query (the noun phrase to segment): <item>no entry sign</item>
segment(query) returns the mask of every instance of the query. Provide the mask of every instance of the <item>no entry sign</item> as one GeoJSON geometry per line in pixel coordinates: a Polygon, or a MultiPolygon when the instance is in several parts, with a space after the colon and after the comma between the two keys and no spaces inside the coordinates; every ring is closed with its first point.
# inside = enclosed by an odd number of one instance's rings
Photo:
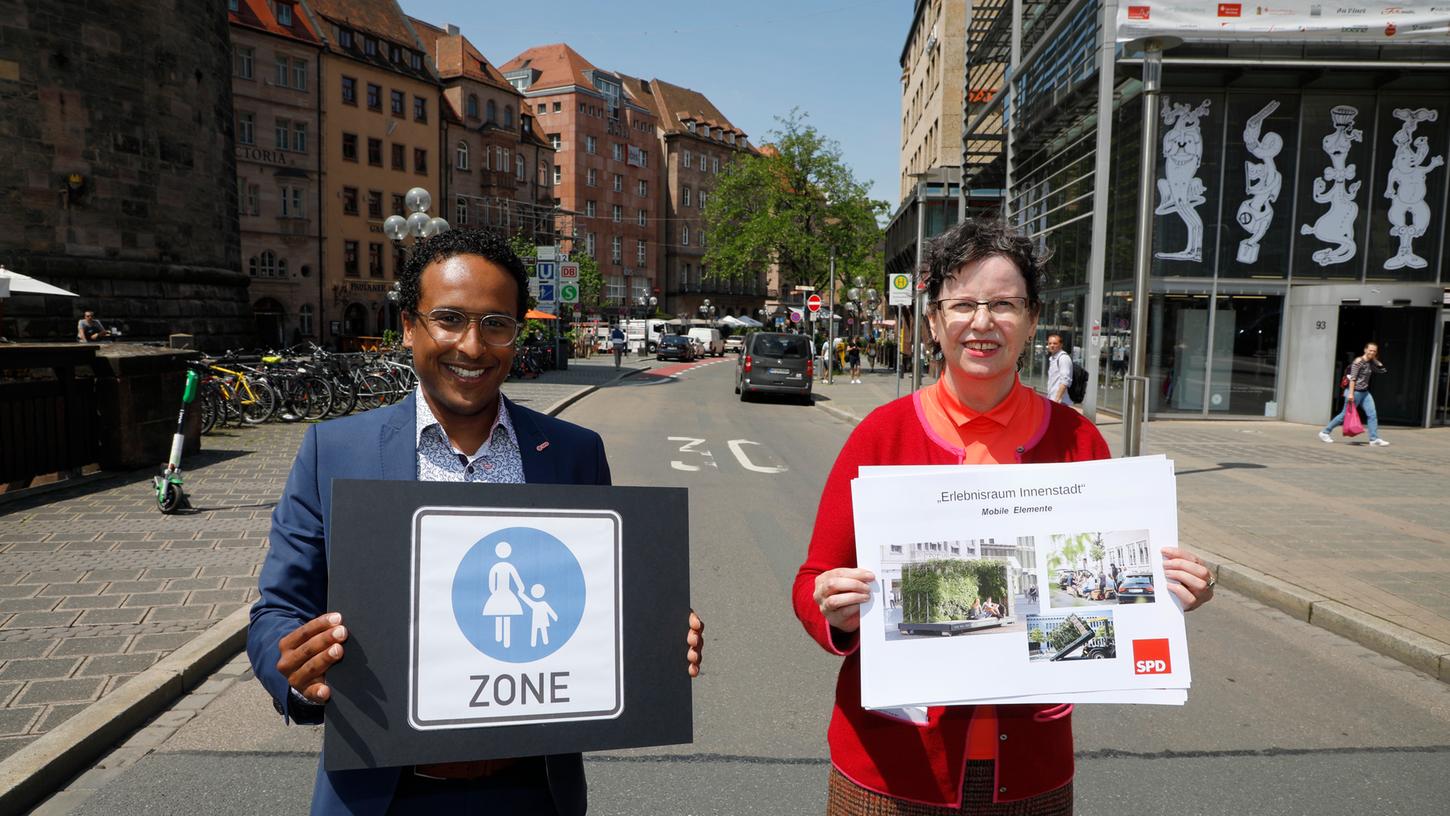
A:
{"type": "Polygon", "coordinates": [[[807,300],[807,307],[812,313],[816,313],[820,311],[822,307],[822,298],[817,294],[812,294],[807,300]]]}

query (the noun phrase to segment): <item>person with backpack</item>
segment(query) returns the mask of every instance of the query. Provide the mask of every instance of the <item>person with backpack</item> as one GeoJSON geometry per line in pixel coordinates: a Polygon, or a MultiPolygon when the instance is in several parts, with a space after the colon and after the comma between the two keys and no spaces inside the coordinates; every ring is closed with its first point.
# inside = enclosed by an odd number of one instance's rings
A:
{"type": "Polygon", "coordinates": [[[1377,414],[1373,398],[1369,391],[1371,377],[1376,374],[1385,374],[1388,369],[1379,361],[1377,344],[1372,342],[1366,345],[1362,355],[1352,361],[1341,379],[1341,386],[1344,390],[1345,401],[1343,409],[1318,433],[1318,438],[1325,443],[1332,443],[1331,431],[1343,424],[1347,411],[1356,406],[1365,414],[1365,424],[1371,446],[1387,446],[1391,443],[1379,437],[1377,414]]]}
{"type": "Polygon", "coordinates": [[[1048,357],[1047,376],[1047,395],[1052,401],[1071,406],[1075,403],[1069,393],[1073,384],[1074,366],[1070,354],[1064,349],[1061,334],[1049,334],[1047,340],[1048,357]]]}

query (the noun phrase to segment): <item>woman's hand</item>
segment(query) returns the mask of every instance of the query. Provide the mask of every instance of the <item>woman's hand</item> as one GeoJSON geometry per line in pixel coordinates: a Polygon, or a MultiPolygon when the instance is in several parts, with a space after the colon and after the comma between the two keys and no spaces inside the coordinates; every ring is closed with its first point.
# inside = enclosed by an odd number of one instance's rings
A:
{"type": "Polygon", "coordinates": [[[1216,580],[1209,569],[1200,558],[1187,551],[1170,547],[1162,548],[1165,576],[1169,580],[1168,589],[1177,596],[1182,603],[1184,611],[1190,611],[1213,599],[1216,580]]]}
{"type": "Polygon", "coordinates": [[[702,654],[704,646],[703,622],[692,609],[688,619],[687,642],[687,670],[691,678],[698,677],[702,667],[702,654]]]}
{"type": "Polygon", "coordinates": [[[860,605],[869,600],[871,591],[868,584],[875,581],[875,576],[867,570],[855,568],[837,568],[820,573],[815,580],[814,599],[823,615],[832,627],[846,633],[858,631],[860,622],[860,605]]]}

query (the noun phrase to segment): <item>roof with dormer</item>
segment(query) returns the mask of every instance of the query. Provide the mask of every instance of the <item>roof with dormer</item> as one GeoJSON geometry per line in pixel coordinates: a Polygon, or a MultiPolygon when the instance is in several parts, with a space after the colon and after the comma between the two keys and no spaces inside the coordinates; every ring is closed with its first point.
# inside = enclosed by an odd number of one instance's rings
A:
{"type": "Polygon", "coordinates": [[[299,5],[293,4],[291,19],[291,25],[284,26],[279,22],[271,4],[265,0],[238,0],[238,7],[236,11],[228,11],[228,19],[231,24],[259,30],[277,36],[320,47],[321,41],[307,16],[299,5]]]}

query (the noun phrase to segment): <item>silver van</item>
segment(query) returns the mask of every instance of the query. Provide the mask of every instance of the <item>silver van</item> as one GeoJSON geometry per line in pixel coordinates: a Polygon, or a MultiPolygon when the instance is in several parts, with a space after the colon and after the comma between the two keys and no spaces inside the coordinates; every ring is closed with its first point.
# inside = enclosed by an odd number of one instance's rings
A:
{"type": "Polygon", "coordinates": [[[770,332],[757,332],[746,337],[744,350],[738,357],[735,380],[735,391],[744,402],[754,394],[771,393],[793,395],[809,406],[812,402],[812,385],[814,377],[814,363],[808,338],[802,335],[770,332]]]}

